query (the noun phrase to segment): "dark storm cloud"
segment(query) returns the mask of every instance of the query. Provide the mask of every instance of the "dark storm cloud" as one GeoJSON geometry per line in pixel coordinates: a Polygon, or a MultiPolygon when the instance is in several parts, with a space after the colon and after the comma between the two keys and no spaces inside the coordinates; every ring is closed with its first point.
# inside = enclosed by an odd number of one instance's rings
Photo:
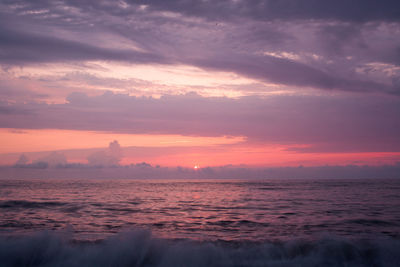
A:
{"type": "Polygon", "coordinates": [[[398,136],[400,136],[400,99],[387,96],[330,96],[274,96],[265,98],[257,97],[244,97],[237,99],[230,99],[222,97],[205,98],[195,94],[172,96],[164,96],[159,99],[108,93],[101,96],[91,97],[81,93],[74,93],[67,98],[68,104],[2,104],[1,108],[5,106],[13,113],[0,114],[0,127],[11,128],[94,130],[127,133],[162,134],[176,134],[202,136],[246,136],[250,142],[263,142],[293,145],[293,150],[307,152],[324,151],[400,151],[400,144],[398,136]],[[296,148],[297,144],[310,144],[311,148],[296,148]],[[28,109],[32,111],[29,115],[17,112],[22,109],[28,109]]]}

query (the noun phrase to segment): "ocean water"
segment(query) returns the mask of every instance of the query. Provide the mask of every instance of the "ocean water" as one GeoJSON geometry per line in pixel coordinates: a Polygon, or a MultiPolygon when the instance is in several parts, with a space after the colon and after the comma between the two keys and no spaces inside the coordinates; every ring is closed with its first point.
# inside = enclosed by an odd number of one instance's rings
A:
{"type": "Polygon", "coordinates": [[[14,180],[0,179],[0,266],[322,266],[400,266],[400,180],[369,179],[335,180],[229,180],[143,180],[44,179],[14,180]]]}

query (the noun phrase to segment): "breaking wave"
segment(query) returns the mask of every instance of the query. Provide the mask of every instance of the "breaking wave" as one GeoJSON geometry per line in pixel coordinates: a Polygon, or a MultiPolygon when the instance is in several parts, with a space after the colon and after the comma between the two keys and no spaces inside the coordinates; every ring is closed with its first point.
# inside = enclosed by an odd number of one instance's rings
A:
{"type": "Polygon", "coordinates": [[[328,237],[313,241],[299,240],[280,242],[229,242],[223,241],[205,242],[186,240],[170,240],[153,237],[150,231],[142,230],[127,231],[100,241],[73,241],[71,233],[42,232],[24,236],[0,237],[0,266],[142,266],[280,266],[396,266],[400,266],[400,240],[385,238],[370,240],[353,240],[336,237],[328,237]]]}

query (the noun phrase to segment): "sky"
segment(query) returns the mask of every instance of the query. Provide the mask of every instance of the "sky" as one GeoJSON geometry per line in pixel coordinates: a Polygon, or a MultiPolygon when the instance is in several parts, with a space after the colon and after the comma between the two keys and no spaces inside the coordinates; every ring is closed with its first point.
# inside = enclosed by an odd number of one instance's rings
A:
{"type": "Polygon", "coordinates": [[[306,0],[198,0],[44,1],[0,0],[0,165],[22,165],[46,162],[51,165],[71,163],[94,165],[126,165],[146,162],[153,165],[194,167],[223,166],[277,167],[343,165],[397,165],[400,159],[400,1],[342,0],[332,1],[306,0]]]}

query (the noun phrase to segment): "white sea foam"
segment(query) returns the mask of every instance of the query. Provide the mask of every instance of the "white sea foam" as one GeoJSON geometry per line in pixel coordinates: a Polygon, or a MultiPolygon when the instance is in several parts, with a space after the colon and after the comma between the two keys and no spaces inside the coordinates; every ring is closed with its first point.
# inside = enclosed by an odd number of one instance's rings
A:
{"type": "Polygon", "coordinates": [[[41,232],[26,236],[12,237],[0,237],[0,265],[5,267],[12,266],[280,266],[400,266],[400,240],[387,238],[371,240],[352,240],[335,237],[328,237],[315,241],[296,240],[281,242],[198,242],[187,240],[171,240],[155,238],[150,231],[142,230],[127,231],[97,242],[81,242],[73,241],[71,233],[63,233],[41,232]]]}

